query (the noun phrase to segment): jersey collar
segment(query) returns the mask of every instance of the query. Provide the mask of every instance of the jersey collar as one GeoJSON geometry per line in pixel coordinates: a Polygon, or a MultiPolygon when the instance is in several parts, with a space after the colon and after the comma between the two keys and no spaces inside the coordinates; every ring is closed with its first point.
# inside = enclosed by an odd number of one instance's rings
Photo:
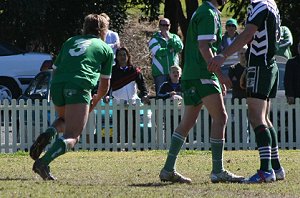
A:
{"type": "Polygon", "coordinates": [[[211,2],[207,1],[204,1],[211,6],[218,14],[222,14],[221,13],[211,2]]]}

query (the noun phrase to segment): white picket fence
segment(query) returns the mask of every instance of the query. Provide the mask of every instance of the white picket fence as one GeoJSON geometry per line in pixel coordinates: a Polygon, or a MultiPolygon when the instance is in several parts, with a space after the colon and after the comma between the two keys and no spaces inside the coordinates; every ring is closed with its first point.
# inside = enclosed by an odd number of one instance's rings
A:
{"type": "MultiPolygon", "coordinates": [[[[86,127],[82,134],[80,141],[73,150],[107,150],[111,151],[168,149],[171,142],[171,135],[173,130],[178,124],[184,108],[180,101],[156,100],[152,99],[150,105],[131,104],[98,104],[95,111],[91,113],[86,127]]],[[[0,112],[1,130],[0,137],[1,141],[0,148],[0,153],[7,153],[14,152],[21,150],[27,151],[30,147],[38,135],[44,131],[55,118],[54,106],[45,100],[41,102],[28,100],[27,102],[14,100],[10,103],[6,100],[1,102],[0,107],[0,112]]],[[[272,111],[271,115],[274,126],[278,130],[279,146],[282,149],[300,149],[300,101],[298,98],[295,105],[287,105],[285,99],[274,99],[272,102],[272,111]]],[[[228,116],[228,120],[226,132],[226,140],[225,149],[230,150],[236,150],[255,149],[256,146],[254,133],[252,128],[248,126],[247,115],[247,105],[244,99],[240,105],[237,100],[232,105],[229,99],[225,101],[228,116]]],[[[203,108],[198,118],[197,124],[190,132],[183,149],[210,150],[209,135],[211,120],[207,110],[203,108]]]]}

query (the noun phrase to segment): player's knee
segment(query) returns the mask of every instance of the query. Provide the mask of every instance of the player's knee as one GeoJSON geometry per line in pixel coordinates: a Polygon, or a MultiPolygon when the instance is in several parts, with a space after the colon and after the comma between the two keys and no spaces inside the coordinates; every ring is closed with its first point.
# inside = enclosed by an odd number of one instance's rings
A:
{"type": "Polygon", "coordinates": [[[221,126],[226,126],[228,118],[228,116],[226,112],[224,112],[220,114],[219,115],[218,117],[214,119],[213,117],[213,121],[214,120],[221,126]]]}

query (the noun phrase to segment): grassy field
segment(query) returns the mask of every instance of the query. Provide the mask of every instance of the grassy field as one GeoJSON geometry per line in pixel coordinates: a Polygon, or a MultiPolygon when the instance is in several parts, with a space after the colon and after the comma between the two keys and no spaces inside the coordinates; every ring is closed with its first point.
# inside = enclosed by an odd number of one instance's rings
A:
{"type": "MultiPolygon", "coordinates": [[[[300,161],[300,150],[280,151],[282,163],[286,170],[287,174],[286,180],[265,184],[236,184],[226,183],[212,184],[209,179],[211,167],[211,153],[207,151],[182,151],[178,159],[177,170],[183,174],[192,178],[193,182],[191,185],[183,184],[179,184],[163,183],[159,181],[158,174],[163,165],[166,158],[167,151],[116,152],[71,152],[59,158],[51,164],[52,173],[59,179],[56,181],[44,181],[31,171],[33,161],[28,157],[28,153],[4,154],[0,154],[0,197],[265,197],[300,197],[300,173],[299,169],[300,161]]],[[[225,167],[237,174],[248,176],[254,173],[258,167],[258,155],[257,151],[225,151],[225,167]]]]}

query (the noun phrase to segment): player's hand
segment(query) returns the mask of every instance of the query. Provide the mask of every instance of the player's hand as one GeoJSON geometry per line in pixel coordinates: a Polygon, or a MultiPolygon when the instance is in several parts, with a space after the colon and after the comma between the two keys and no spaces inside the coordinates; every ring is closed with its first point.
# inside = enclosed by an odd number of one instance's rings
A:
{"type": "Polygon", "coordinates": [[[225,87],[226,85],[226,90],[231,88],[232,86],[232,82],[228,76],[224,75],[222,74],[224,73],[222,73],[220,68],[218,68],[215,73],[217,76],[219,80],[221,85],[223,86],[223,83],[225,87]]]}
{"type": "Polygon", "coordinates": [[[208,71],[211,72],[216,72],[223,64],[225,60],[225,57],[220,55],[218,55],[216,56],[210,60],[209,64],[208,65],[208,71]]]}

